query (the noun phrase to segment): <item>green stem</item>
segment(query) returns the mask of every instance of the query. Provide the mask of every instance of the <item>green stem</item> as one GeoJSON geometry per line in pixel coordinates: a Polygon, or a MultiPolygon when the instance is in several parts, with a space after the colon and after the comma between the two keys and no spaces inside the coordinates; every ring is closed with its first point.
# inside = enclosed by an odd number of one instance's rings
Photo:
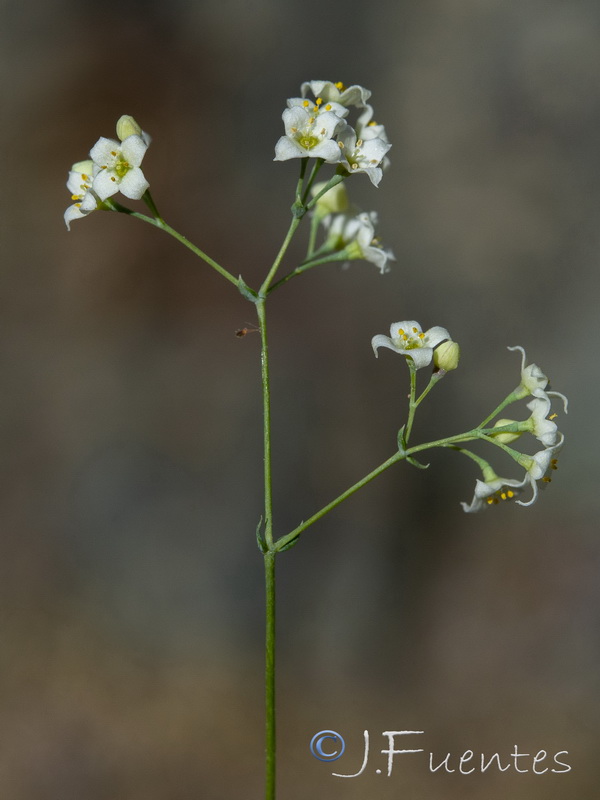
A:
{"type": "Polygon", "coordinates": [[[478,428],[483,428],[495,417],[507,406],[516,401],[520,399],[513,390],[501,403],[500,403],[494,411],[490,414],[479,424],[478,428]]]}
{"type": "Polygon", "coordinates": [[[264,556],[266,600],[265,670],[265,793],[265,800],[275,800],[276,794],[276,724],[275,701],[275,655],[276,633],[276,613],[275,552],[266,552],[264,556]]]}
{"type": "Polygon", "coordinates": [[[267,545],[270,551],[273,545],[272,504],[271,442],[270,436],[271,428],[270,393],[269,363],[265,305],[267,301],[263,298],[256,303],[262,345],[261,350],[261,371],[263,406],[263,434],[264,456],[264,513],[265,527],[264,534],[267,545]]]}
{"type": "Polygon", "coordinates": [[[311,222],[309,240],[307,252],[307,256],[305,260],[308,260],[314,255],[316,239],[320,223],[322,218],[316,213],[312,217],[311,222]]]}
{"type": "Polygon", "coordinates": [[[314,165],[301,201],[304,205],[305,204],[313,184],[316,178],[318,173],[324,162],[324,160],[320,158],[317,158],[314,165]]]}
{"type": "Polygon", "coordinates": [[[303,263],[282,278],[270,287],[269,292],[270,293],[291,279],[303,273],[316,266],[328,263],[344,261],[348,260],[346,256],[340,254],[341,251],[336,251],[335,253],[311,260],[303,263]]]}
{"type": "MultiPolygon", "coordinates": [[[[344,181],[347,176],[345,175],[337,174],[333,176],[311,201],[307,203],[305,207],[306,211],[310,210],[326,192],[343,181],[344,181]]],[[[305,191],[305,200],[307,195],[305,191]]]]}
{"type": "Polygon", "coordinates": [[[409,412],[403,441],[408,442],[414,421],[414,417],[418,403],[415,401],[416,391],[416,370],[413,359],[409,357],[407,359],[407,363],[410,373],[410,384],[409,407],[409,412]]]}
{"type": "Polygon", "coordinates": [[[164,222],[152,197],[149,188],[142,197],[142,199],[146,204],[156,219],[161,222],[164,223],[164,222]]]}
{"type": "Polygon", "coordinates": [[[464,433],[420,445],[415,446],[404,451],[396,453],[371,472],[309,518],[306,522],[303,522],[288,534],[277,539],[274,544],[274,551],[280,551],[290,544],[308,528],[352,495],[394,464],[418,452],[437,447],[445,447],[460,442],[486,437],[481,435],[477,428],[464,433]]]}
{"type": "Polygon", "coordinates": [[[371,481],[394,464],[404,458],[405,454],[398,452],[378,467],[348,489],[334,500],[324,507],[305,522],[303,522],[288,534],[280,538],[276,541],[274,546],[276,551],[280,551],[288,545],[294,540],[305,530],[332,510],[345,500],[371,481]]]}
{"type": "Polygon", "coordinates": [[[148,223],[166,232],[182,244],[207,263],[221,275],[238,288],[238,280],[234,276],[181,234],[159,217],[153,218],[127,208],[112,200],[108,199],[103,202],[108,210],[121,212],[136,218],[148,223]]]}
{"type": "Polygon", "coordinates": [[[294,216],[291,223],[283,243],[268,274],[259,290],[259,296],[264,298],[269,290],[269,287],[279,267],[292,238],[296,231],[301,221],[301,217],[294,216]]]}
{"type": "Polygon", "coordinates": [[[295,204],[299,206],[303,205],[302,192],[305,174],[309,158],[302,158],[300,166],[300,173],[296,189],[296,202],[295,204]]]}

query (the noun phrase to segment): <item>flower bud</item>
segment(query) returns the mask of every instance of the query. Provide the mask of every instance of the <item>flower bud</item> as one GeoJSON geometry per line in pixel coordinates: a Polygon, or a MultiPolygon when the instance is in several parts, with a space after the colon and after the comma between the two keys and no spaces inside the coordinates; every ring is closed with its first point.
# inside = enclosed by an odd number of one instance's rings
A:
{"type": "Polygon", "coordinates": [[[460,347],[456,342],[449,340],[441,344],[434,350],[433,359],[436,369],[447,372],[456,369],[458,365],[460,356],[460,347]]]}
{"type": "MultiPolygon", "coordinates": [[[[516,440],[522,435],[522,431],[510,432],[505,431],[497,434],[491,434],[494,438],[496,440],[504,444],[508,444],[516,440]]],[[[500,419],[494,424],[494,428],[501,427],[515,423],[515,420],[509,419],[500,419]]]]}
{"type": "Polygon", "coordinates": [[[118,138],[122,141],[132,135],[142,136],[143,133],[141,128],[134,118],[128,115],[122,115],[119,119],[116,125],[116,130],[118,138]]]}
{"type": "MultiPolygon", "coordinates": [[[[346,212],[349,208],[349,203],[346,189],[343,183],[338,183],[327,191],[315,204],[315,209],[318,216],[323,217],[329,214],[346,212]]],[[[312,197],[315,197],[326,186],[326,182],[321,182],[314,185],[311,190],[312,197]]]]}

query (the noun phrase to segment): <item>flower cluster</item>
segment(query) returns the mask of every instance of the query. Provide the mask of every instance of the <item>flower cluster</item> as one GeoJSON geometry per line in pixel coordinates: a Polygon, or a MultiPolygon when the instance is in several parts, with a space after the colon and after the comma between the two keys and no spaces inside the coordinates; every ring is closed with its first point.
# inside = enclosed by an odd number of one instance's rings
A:
{"type": "Polygon", "coordinates": [[[149,186],[140,166],[150,142],[150,136],[142,130],[132,116],[124,115],[117,122],[116,129],[118,140],[101,137],[90,151],[90,159],[74,164],[69,174],[67,185],[74,203],[67,209],[64,215],[65,222],[69,231],[71,221],[82,218],[97,208],[107,199],[119,191],[125,196],[131,199],[141,199],[149,186]]]}
{"type": "Polygon", "coordinates": [[[312,194],[318,198],[314,208],[313,214],[325,229],[326,236],[324,244],[318,251],[319,255],[328,254],[337,254],[340,261],[348,261],[360,259],[376,264],[382,275],[390,270],[388,261],[394,261],[395,257],[391,249],[384,249],[375,231],[378,220],[377,212],[361,212],[349,203],[346,189],[343,183],[337,184],[320,196],[321,191],[327,186],[326,182],[313,185],[312,194]]]}
{"type": "Polygon", "coordinates": [[[315,80],[301,84],[301,97],[289,98],[283,116],[285,134],[278,141],[275,148],[275,161],[282,161],[294,158],[322,158],[326,163],[336,164],[341,174],[365,173],[376,187],[382,176],[382,167],[387,165],[386,155],[391,146],[387,138],[384,127],[373,120],[373,108],[366,102],[370,97],[370,91],[358,85],[346,87],[341,83],[315,80]],[[359,115],[353,127],[348,121],[351,106],[359,110],[359,115]],[[310,93],[315,99],[308,99],[310,93]]]}
{"type": "Polygon", "coordinates": [[[526,405],[531,414],[529,418],[520,422],[510,419],[499,419],[494,426],[500,428],[509,426],[515,430],[492,434],[492,438],[504,445],[517,439],[524,433],[530,433],[545,447],[532,455],[514,452],[515,461],[526,470],[523,479],[510,479],[499,477],[487,462],[482,468],[484,480],[477,480],[473,499],[470,504],[462,503],[463,509],[467,512],[479,511],[489,505],[495,505],[501,501],[514,499],[528,487],[532,489],[532,496],[528,501],[516,500],[519,505],[528,506],[534,503],[538,496],[538,488],[544,488],[552,479],[552,472],[557,469],[558,455],[564,442],[564,435],[560,433],[554,420],[558,415],[551,412],[551,397],[557,397],[561,399],[566,414],[568,403],[567,398],[561,393],[548,390],[548,378],[536,364],[526,365],[526,354],[521,346],[507,348],[511,350],[518,350],[522,353],[521,382],[510,398],[511,402],[530,396],[534,398],[526,405]]]}

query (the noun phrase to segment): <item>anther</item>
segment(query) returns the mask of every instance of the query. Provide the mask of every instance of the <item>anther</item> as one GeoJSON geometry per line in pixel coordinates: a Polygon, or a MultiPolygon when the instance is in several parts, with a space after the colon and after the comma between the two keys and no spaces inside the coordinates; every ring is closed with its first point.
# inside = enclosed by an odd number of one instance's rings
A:
{"type": "Polygon", "coordinates": [[[558,415],[557,413],[553,413],[547,418],[550,420],[554,420],[558,415]]]}

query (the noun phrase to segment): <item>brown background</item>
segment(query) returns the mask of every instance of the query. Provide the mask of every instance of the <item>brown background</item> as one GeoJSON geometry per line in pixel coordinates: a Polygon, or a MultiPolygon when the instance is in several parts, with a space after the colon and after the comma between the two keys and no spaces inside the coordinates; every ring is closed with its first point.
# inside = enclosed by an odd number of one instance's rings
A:
{"type": "Polygon", "coordinates": [[[369,339],[403,317],[446,326],[463,347],[461,367],[437,388],[419,414],[414,438],[433,438],[476,424],[518,381],[518,357],[504,348],[520,343],[571,399],[571,415],[559,419],[568,440],[556,482],[533,509],[509,506],[466,517],[458,504],[472,496],[476,467],[452,453],[433,452],[427,474],[401,464],[311,530],[280,562],[279,686],[280,798],[581,799],[596,796],[600,648],[597,513],[598,280],[600,7],[590,0],[373,2],[257,1],[3,2],[0,6],[4,88],[2,162],[2,534],[0,540],[0,796],[9,800],[170,800],[258,798],[262,790],[262,575],[253,535],[261,504],[261,440],[257,334],[238,339],[233,332],[252,320],[253,309],[212,271],[162,233],[120,215],[97,213],[65,230],[66,172],[123,113],[133,114],[154,139],[143,166],[165,218],[252,286],[260,281],[286,230],[298,164],[271,162],[285,102],[305,79],[320,78],[365,84],[393,143],[391,168],[376,191],[363,175],[350,180],[353,200],[380,212],[382,237],[398,256],[392,273],[382,278],[371,264],[322,268],[286,286],[271,301],[276,523],[283,534],[392,453],[408,384],[401,360],[386,350],[375,361],[369,339]],[[430,775],[425,759],[399,756],[392,778],[375,775],[387,730],[424,729],[421,746],[436,753],[569,751],[569,774],[430,775]],[[332,766],[311,758],[307,743],[319,729],[336,729],[347,739],[347,755],[332,766]],[[329,774],[358,769],[364,728],[372,734],[372,759],[364,776],[346,782],[329,774]]]}

